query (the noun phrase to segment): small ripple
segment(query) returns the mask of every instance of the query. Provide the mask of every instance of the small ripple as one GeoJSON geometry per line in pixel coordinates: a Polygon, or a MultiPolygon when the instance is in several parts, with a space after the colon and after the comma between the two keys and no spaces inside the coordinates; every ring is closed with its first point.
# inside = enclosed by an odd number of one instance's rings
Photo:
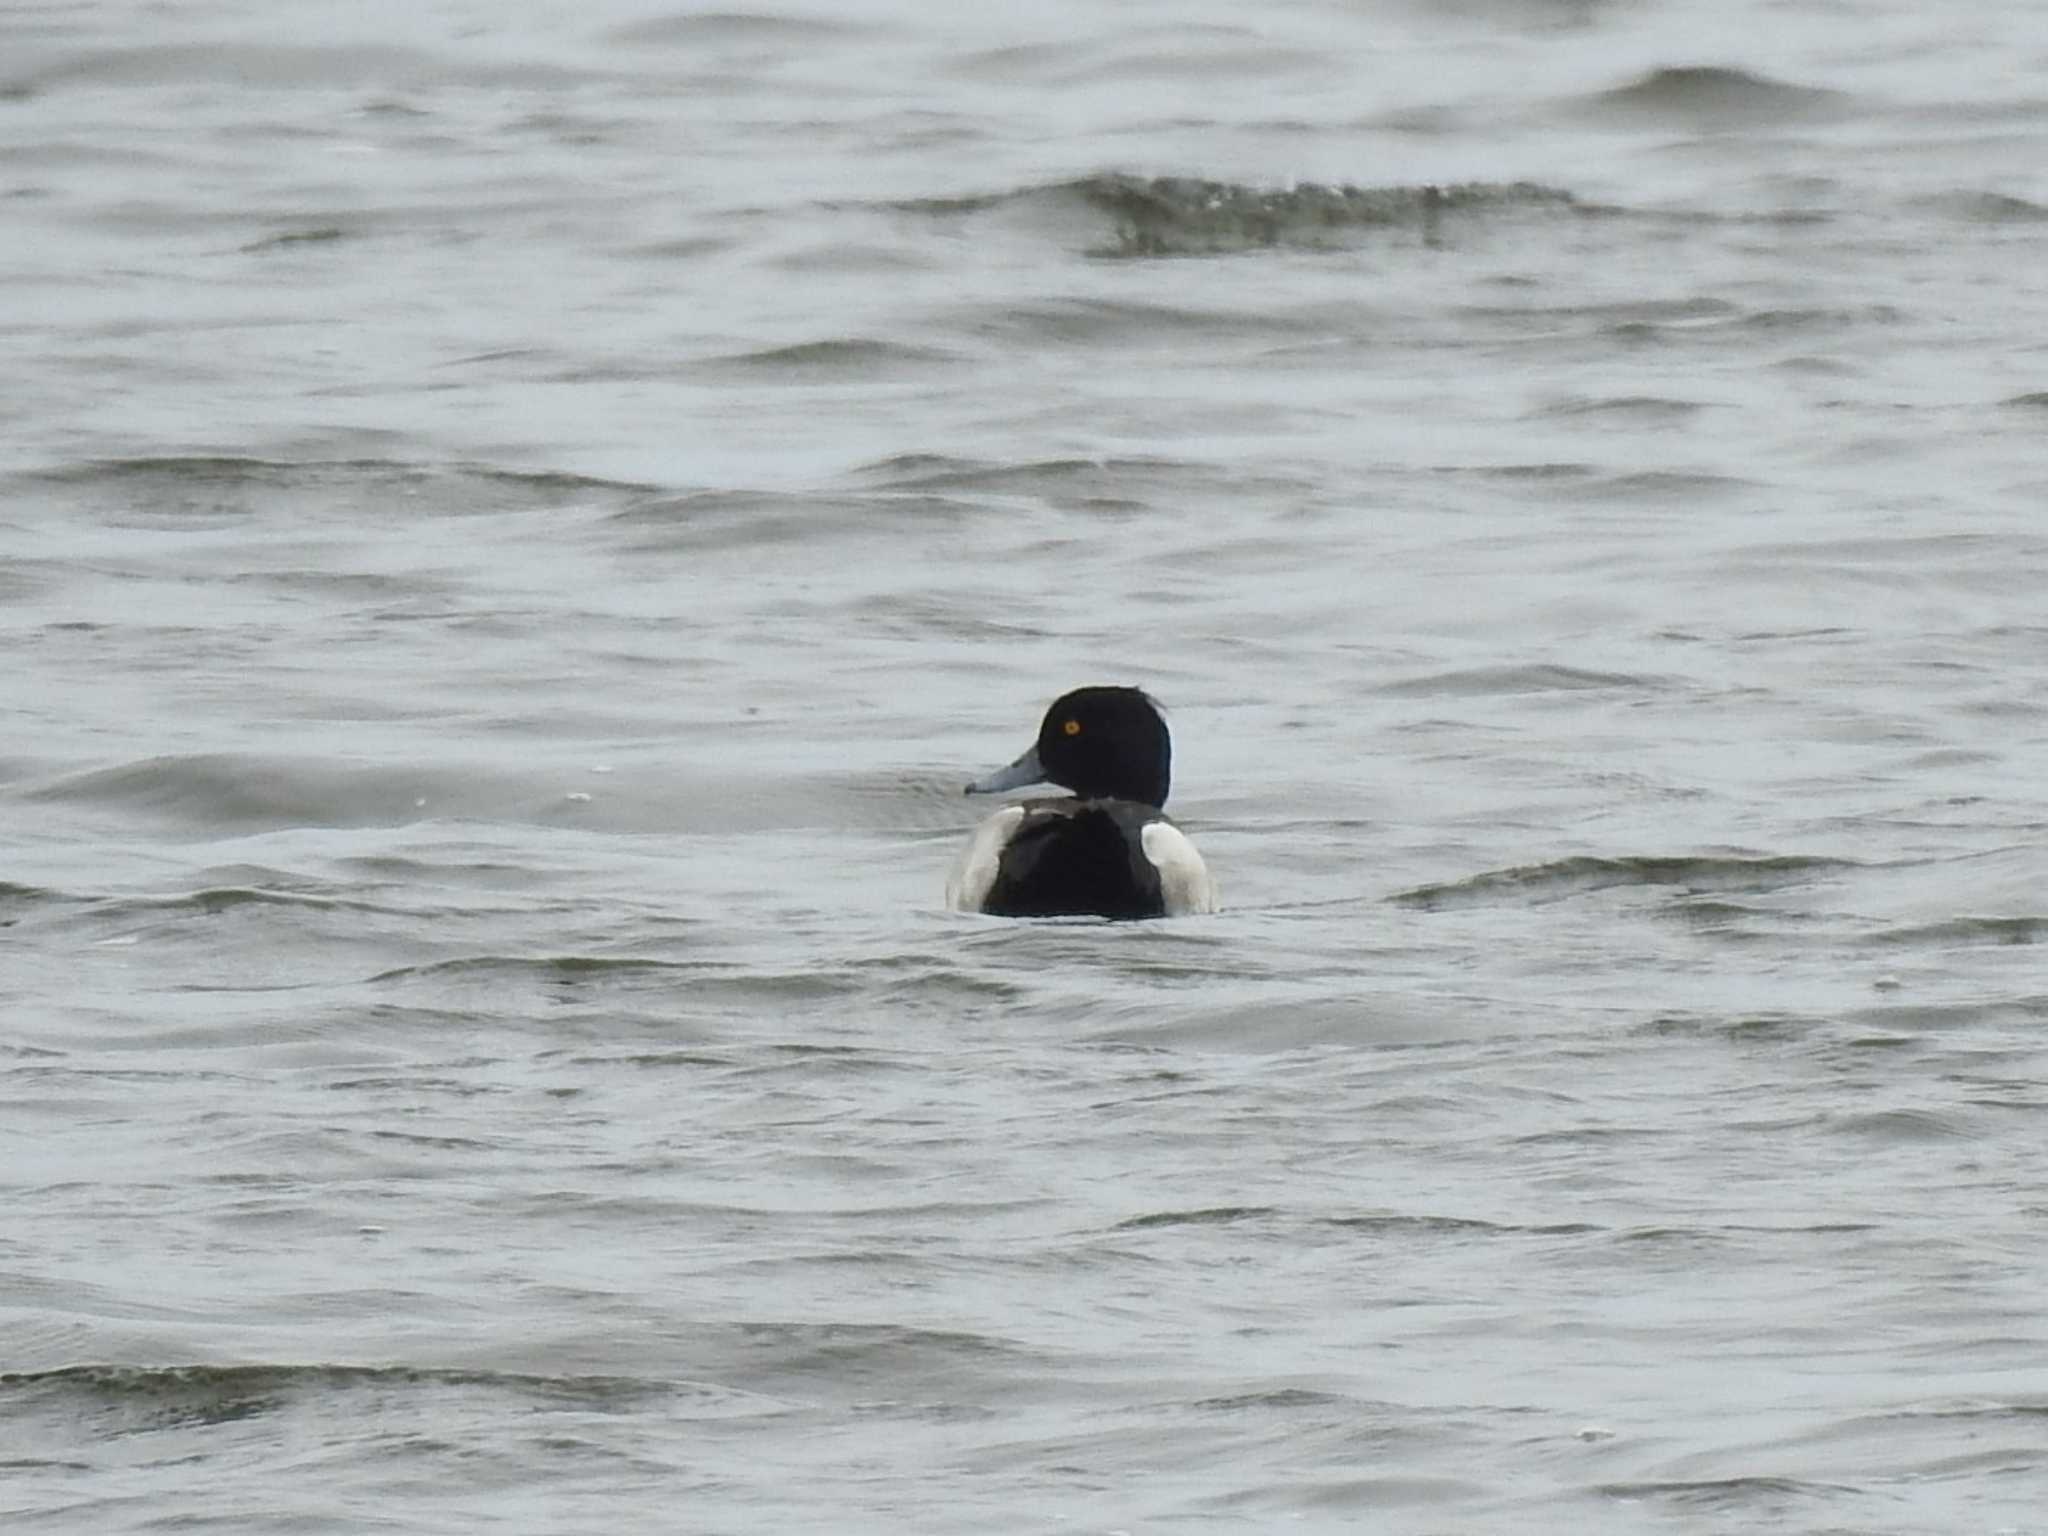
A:
{"type": "Polygon", "coordinates": [[[1541,901],[1555,900],[1619,886],[1678,886],[1693,891],[1763,891],[1803,884],[1862,866],[1848,860],[1794,855],[1754,857],[1702,855],[1644,856],[1610,858],[1583,856],[1487,872],[1456,881],[1413,888],[1386,898],[1396,904],[1431,910],[1475,904],[1507,897],[1541,901]]]}
{"type": "Polygon", "coordinates": [[[90,804],[152,813],[211,830],[323,826],[400,825],[423,818],[421,782],[417,776],[360,770],[318,762],[224,754],[155,757],[77,773],[26,790],[25,798],[36,801],[90,804]]]}
{"type": "Polygon", "coordinates": [[[24,918],[89,902],[91,898],[81,897],[44,887],[0,881],[0,927],[11,926],[24,918]]]}
{"type": "Polygon", "coordinates": [[[1013,1389],[1019,1366],[1042,1364],[1044,1357],[1011,1341],[979,1333],[884,1324],[775,1322],[731,1323],[706,1343],[717,1354],[734,1354],[726,1369],[769,1384],[861,1400],[872,1399],[883,1386],[899,1391],[904,1383],[917,1382],[921,1393],[941,1398],[983,1387],[992,1392],[1013,1389]]]}
{"type": "Polygon", "coordinates": [[[1204,336],[1221,339],[1281,340],[1303,336],[1323,337],[1326,325],[1318,318],[1297,318],[1254,303],[1192,305],[1151,300],[1074,297],[1008,303],[979,303],[957,315],[955,322],[962,329],[1007,343],[1073,346],[1113,352],[1204,336]]]}
{"type": "Polygon", "coordinates": [[[1857,1010],[1846,1017],[1864,1028],[1911,1034],[1980,1029],[1988,1026],[2030,1031],[2048,1020],[2048,994],[1949,1003],[1887,1004],[1857,1010]]]}
{"type": "Polygon", "coordinates": [[[707,11],[657,16],[616,27],[607,35],[614,41],[628,45],[691,49],[727,45],[768,46],[778,50],[806,43],[867,36],[882,31],[877,25],[834,18],[770,12],[707,11]]]}
{"type": "Polygon", "coordinates": [[[1238,1207],[1226,1206],[1199,1209],[1155,1212],[1118,1221],[1112,1229],[1119,1231],[1190,1225],[1231,1225],[1243,1221],[1269,1218],[1277,1214],[1276,1208],[1261,1206],[1238,1207]]]}
{"type": "Polygon", "coordinates": [[[1833,1132],[1891,1143],[1906,1143],[1968,1139],[1974,1134],[1954,1116],[1926,1110],[1899,1109],[1836,1117],[1827,1126],[1833,1132]]]}
{"type": "Polygon", "coordinates": [[[1533,413],[1539,417],[1566,418],[1597,416],[1613,416],[1647,424],[1658,424],[1685,420],[1709,408],[1708,402],[1653,395],[1626,395],[1622,396],[1567,399],[1541,407],[1533,413]]]}
{"type": "Polygon", "coordinates": [[[2048,222],[2048,205],[2006,194],[1979,190],[1957,189],[1917,199],[1917,206],[1937,215],[1969,223],[2030,225],[2048,222]]]}
{"type": "Polygon", "coordinates": [[[1104,175],[1073,183],[1065,190],[1115,219],[1112,242],[1094,254],[1134,257],[1216,254],[1272,247],[1321,247],[1355,242],[1361,234],[1406,226],[1434,239],[1446,219],[1540,211],[1573,212],[1576,201],[1564,190],[1531,182],[1366,187],[1304,183],[1277,190],[1192,178],[1104,175]]]}
{"type": "Polygon", "coordinates": [[[1794,1042],[1809,1038],[1823,1028],[1824,1020],[1788,1014],[1763,1014],[1728,1016],[1667,1013],[1657,1016],[1637,1027],[1637,1032],[1651,1036],[1669,1036],[1683,1038],[1718,1038],[1740,1043],[1759,1042],[1763,1043],[1794,1042]]]}
{"type": "Polygon", "coordinates": [[[87,461],[30,471],[0,481],[64,492],[116,527],[186,528],[230,526],[269,519],[283,496],[301,517],[322,513],[341,516],[353,526],[398,522],[412,528],[420,519],[549,509],[649,492],[651,487],[554,471],[513,470],[486,464],[426,464],[379,458],[287,460],[235,455],[145,455],[87,461]]]}
{"type": "Polygon", "coordinates": [[[1397,697],[1483,696],[1559,691],[1620,689],[1632,691],[1663,690],[1671,686],[1667,680],[1625,673],[1608,673],[1552,664],[1520,664],[1462,669],[1379,685],[1375,691],[1397,697]]]}
{"type": "Polygon", "coordinates": [[[1746,1476],[1722,1479],[1614,1483],[1598,1485],[1596,1491],[1609,1498],[1634,1502],[1653,1501],[1669,1503],[1695,1509],[1780,1509],[1789,1503],[1820,1499],[1833,1500],[1844,1494],[1862,1491],[1851,1486],[1772,1476],[1746,1476]]]}
{"type": "Polygon", "coordinates": [[[1193,1409],[1208,1412],[1237,1413],[1253,1411],[1320,1409],[1352,1405],[1356,1400],[1340,1393],[1295,1387],[1284,1387],[1252,1392],[1197,1399],[1186,1405],[1193,1409]]]}
{"type": "Polygon", "coordinates": [[[2029,916],[1987,917],[1962,916],[1941,921],[1886,929],[1868,936],[1865,942],[1876,946],[2022,946],[2048,942],[2048,917],[2029,916]]]}
{"type": "Polygon", "coordinates": [[[1637,472],[1595,479],[1575,493],[1582,497],[1649,505],[1690,505],[1707,498],[1723,497],[1752,488],[1756,483],[1744,477],[1705,471],[1658,470],[1637,472]]]}
{"type": "Polygon", "coordinates": [[[916,538],[928,538],[958,529],[983,510],[968,500],[915,491],[824,494],[746,490],[704,490],[643,500],[610,514],[606,524],[631,536],[628,547],[637,552],[677,551],[702,555],[801,546],[809,548],[840,538],[867,543],[893,532],[916,538]]]}
{"type": "Polygon", "coordinates": [[[337,224],[321,224],[287,229],[245,244],[238,249],[245,254],[255,254],[315,245],[323,246],[337,244],[353,237],[355,233],[337,224]]]}
{"type": "MultiPolygon", "coordinates": [[[[709,962],[679,962],[630,957],[571,955],[552,956],[474,956],[392,968],[366,978],[369,984],[445,977],[562,980],[576,980],[617,976],[700,974],[709,962]]],[[[749,980],[765,980],[754,975],[749,980]]]]}
{"type": "Polygon", "coordinates": [[[849,477],[862,484],[900,496],[906,493],[972,493],[976,498],[1026,496],[1058,506],[1097,510],[1119,503],[1142,505],[1209,494],[1264,498],[1309,493],[1311,483],[1296,476],[1228,469],[1199,460],[1160,456],[1003,460],[915,454],[894,456],[860,467],[849,477]]]}
{"type": "Polygon", "coordinates": [[[1792,84],[1740,69],[1708,66],[1670,66],[1654,70],[1629,83],[1579,99],[1569,106],[1577,115],[1632,120],[1647,117],[1699,130],[1740,131],[1782,122],[1844,115],[1853,107],[1855,99],[1840,91],[1792,84]]]}
{"type": "Polygon", "coordinates": [[[1916,1407],[1872,1416],[1873,1422],[1887,1423],[1919,1420],[1954,1421],[1977,1423],[2013,1420],[2025,1422],[2048,1417],[2048,1397],[2007,1401],[1978,1401],[1928,1407],[1916,1407]]]}
{"type": "Polygon", "coordinates": [[[1441,1237],[1574,1236],[1590,1234],[1606,1230],[1596,1225],[1578,1222],[1536,1225],[1499,1223],[1473,1218],[1422,1215],[1383,1214],[1326,1218],[1319,1225],[1337,1229],[1400,1236],[1441,1237]]]}
{"type": "Polygon", "coordinates": [[[326,1364],[256,1364],[147,1367],[105,1364],[73,1364],[49,1370],[0,1373],[0,1398],[31,1399],[43,1411],[64,1406],[96,1414],[119,1413],[131,1419],[133,1428],[153,1429],[232,1422],[276,1412],[297,1400],[365,1390],[407,1393],[423,1389],[467,1389],[522,1400],[529,1405],[616,1411],[657,1399],[683,1396],[726,1400],[739,1411],[759,1411],[768,1400],[737,1390],[629,1376],[556,1375],[480,1370],[326,1364]]]}
{"type": "Polygon", "coordinates": [[[694,366],[701,370],[783,378],[793,382],[850,380],[865,381],[928,376],[936,369],[962,365],[967,360],[957,353],[938,348],[895,343],[868,337],[844,337],[783,345],[712,358],[694,366]]]}

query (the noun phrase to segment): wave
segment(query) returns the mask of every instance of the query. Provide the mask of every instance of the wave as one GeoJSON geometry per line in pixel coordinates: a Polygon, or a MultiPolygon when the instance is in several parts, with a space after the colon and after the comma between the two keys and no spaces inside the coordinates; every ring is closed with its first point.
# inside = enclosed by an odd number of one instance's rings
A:
{"type": "Polygon", "coordinates": [[[1672,66],[1655,69],[1627,84],[1574,101],[1577,110],[1595,116],[1657,117],[1697,128],[1740,130],[1776,122],[1844,114],[1853,100],[1845,93],[1825,88],[1796,85],[1737,68],[1709,66],[1672,66]]]}
{"type": "Polygon", "coordinates": [[[627,1406],[655,1398],[723,1390],[687,1383],[614,1375],[553,1375],[457,1368],[273,1363],[266,1364],[143,1366],[76,1364],[38,1371],[0,1372],[0,1399],[35,1397],[43,1408],[66,1400],[88,1411],[125,1410],[145,1418],[150,1427],[231,1422],[275,1411],[296,1399],[356,1391],[404,1392],[422,1389],[478,1389],[543,1405],[603,1408],[627,1406]]]}
{"type": "MultiPolygon", "coordinates": [[[[744,969],[714,961],[675,961],[629,955],[611,956],[571,953],[552,955],[480,955],[395,967],[367,977],[364,985],[392,989],[404,997],[424,988],[429,999],[451,986],[503,997],[538,989],[558,999],[651,996],[669,1000],[686,995],[701,1017],[729,1008],[737,1012],[837,1005],[870,992],[870,980],[855,968],[818,968],[799,970],[744,969]]],[[[937,1004],[953,1007],[950,994],[941,988],[937,1004]]],[[[777,1068],[796,1058],[787,1054],[776,1058],[777,1068]]],[[[955,988],[975,1001],[971,987],[955,988]]],[[[843,1070],[846,1064],[834,1059],[831,1070],[843,1070]]]]}
{"type": "Polygon", "coordinates": [[[2048,205],[2011,195],[1981,190],[1957,189],[1920,198],[1916,205],[1936,215],[1969,223],[1992,224],[2036,224],[2048,222],[2048,205]]]}
{"type": "Polygon", "coordinates": [[[1917,1034],[1950,1033],[1963,1030],[2005,1029],[2033,1034],[2048,1020],[2048,991],[2028,995],[1944,1003],[1881,1003],[1853,1010],[1843,1017],[1862,1028],[1874,1032],[1872,1038],[1879,1044],[1895,1044],[1902,1037],[1917,1034]]]}
{"type": "Polygon", "coordinates": [[[829,338],[771,347],[709,359],[696,366],[705,371],[781,375],[798,381],[840,379],[863,381],[926,375],[934,369],[960,365],[965,360],[956,353],[934,347],[894,343],[876,338],[855,336],[829,338]]]}
{"type": "Polygon", "coordinates": [[[422,915],[417,910],[368,901],[360,898],[334,896],[306,890],[249,885],[245,886],[211,886],[164,896],[90,900],[97,918],[132,918],[187,915],[216,916],[244,907],[274,906],[322,911],[349,911],[413,917],[422,915]]]}
{"type": "Polygon", "coordinates": [[[1658,395],[1636,394],[1590,397],[1573,397],[1552,402],[1537,409],[1533,414],[1539,417],[1568,418],[1618,416],[1631,418],[1649,424],[1682,421],[1710,408],[1709,402],[1658,395]]]}
{"type": "Polygon", "coordinates": [[[1073,183],[1071,191],[1116,220],[1110,254],[1129,256],[1200,254],[1281,246],[1317,246],[1345,242],[1345,237],[1388,228],[1413,228],[1433,238],[1444,218],[1533,209],[1571,210],[1576,202],[1566,191],[1529,182],[1371,187],[1300,184],[1279,191],[1193,178],[1105,175],[1073,183]]]}
{"type": "Polygon", "coordinates": [[[1128,1231],[1187,1225],[1207,1226],[1236,1224],[1241,1221],[1266,1219],[1279,1214],[1276,1208],[1264,1206],[1236,1207],[1220,1207],[1152,1212],[1115,1222],[1113,1230],[1128,1231]]]}
{"type": "Polygon", "coordinates": [[[1202,178],[1106,172],[1078,179],[998,193],[900,201],[887,206],[897,211],[950,219],[1004,210],[1040,217],[1049,227],[1062,228],[1077,209],[1094,217],[1083,222],[1089,255],[1119,257],[1211,255],[1271,248],[1345,247],[1378,233],[1406,230],[1434,241],[1455,223],[1512,215],[1594,212],[1563,189],[1529,181],[1375,186],[1303,183],[1277,188],[1202,178]]]}
{"type": "Polygon", "coordinates": [[[652,486],[552,471],[524,471],[477,463],[421,463],[377,457],[316,457],[284,459],[242,455],[129,455],[25,470],[0,480],[0,484],[66,492],[87,504],[102,504],[114,514],[109,520],[121,526],[221,526],[270,516],[281,497],[362,520],[418,522],[421,517],[542,510],[649,493],[652,486]]]}
{"type": "Polygon", "coordinates": [[[330,827],[404,825],[440,815],[465,777],[440,768],[432,774],[233,754],[202,754],[158,757],[75,773],[26,790],[22,797],[32,801],[83,804],[149,814],[214,831],[320,826],[330,827]]]}
{"type": "MultiPolygon", "coordinates": [[[[370,985],[437,978],[535,979],[542,981],[574,981],[609,977],[662,976],[701,976],[714,962],[670,961],[628,956],[619,957],[567,954],[550,956],[474,956],[391,968],[368,978],[370,985]]],[[[746,981],[766,992],[772,990],[772,979],[750,974],[746,981]]],[[[815,979],[807,972],[798,979],[809,982],[815,979]]]]}
{"type": "Polygon", "coordinates": [[[25,916],[37,911],[76,903],[80,898],[49,888],[0,880],[0,928],[12,926],[25,916]]]}
{"type": "Polygon", "coordinates": [[[969,492],[1049,500],[1055,505],[1101,509],[1107,501],[1155,495],[1169,499],[1203,489],[1282,494],[1308,492],[1311,483],[1302,478],[1236,466],[1222,466],[1196,459],[1146,455],[1028,459],[1009,461],[911,453],[873,462],[853,470],[849,478],[899,497],[909,492],[969,492]]]}
{"type": "Polygon", "coordinates": [[[1386,898],[1395,904],[1428,910],[1480,904],[1508,897],[1537,901],[1557,900],[1619,886],[1677,886],[1689,891],[1760,891],[1800,884],[1859,867],[1855,861],[1814,856],[1788,855],[1754,857],[1699,855],[1613,857],[1580,856],[1482,873],[1455,881],[1421,886],[1386,898]]]}
{"type": "Polygon", "coordinates": [[[22,74],[0,79],[0,98],[26,99],[61,89],[219,84],[245,91],[325,89],[385,90],[458,79],[473,88],[575,89],[606,77],[559,61],[478,58],[469,62],[457,54],[381,44],[230,42],[215,40],[189,43],[167,41],[78,52],[22,74]]]}
{"type": "Polygon", "coordinates": [[[843,492],[796,490],[701,490],[644,499],[610,514],[607,522],[627,536],[627,547],[639,552],[686,551],[700,556],[723,551],[767,550],[782,546],[814,546],[833,538],[865,543],[891,532],[913,537],[931,537],[961,529],[983,510],[972,501],[926,493],[906,483],[900,488],[883,487],[843,492]]]}
{"type": "MultiPolygon", "coordinates": [[[[146,758],[12,786],[0,798],[58,804],[110,815],[142,818],[207,836],[305,828],[401,827],[433,822],[507,822],[633,831],[735,831],[836,824],[849,793],[842,787],[661,769],[658,773],[593,778],[583,767],[540,765],[524,771],[481,762],[409,765],[249,753],[204,753],[146,758]]],[[[254,884],[268,891],[269,881],[227,880],[223,886],[254,884]]]]}
{"type": "Polygon", "coordinates": [[[1652,470],[1594,478],[1576,493],[1582,497],[1650,505],[1687,505],[1706,498],[1716,498],[1736,494],[1753,487],[1757,482],[1743,477],[1706,471],[1652,470]]]}
{"type": "Polygon", "coordinates": [[[1796,335],[1862,331],[1866,328],[1899,325],[1908,318],[1903,311],[1887,303],[1853,306],[1813,306],[1768,308],[1744,314],[1736,324],[1748,330],[1796,335]]]}
{"type": "Polygon", "coordinates": [[[1593,671],[1552,664],[1525,664],[1467,668],[1379,685],[1375,691],[1392,696],[1480,696],[1561,691],[1662,691],[1669,683],[1651,676],[1593,671]]]}
{"type": "MultiPolygon", "coordinates": [[[[1308,1217],[1308,1225],[1323,1230],[1406,1237],[1480,1238],[1522,1236],[1577,1236],[1607,1232],[1606,1228],[1582,1222],[1528,1225],[1496,1222],[1475,1218],[1413,1214],[1380,1213],[1367,1215],[1308,1217]]],[[[1122,1232],[1184,1226],[1228,1226],[1246,1222],[1263,1222],[1287,1216],[1280,1208],[1265,1206],[1224,1206],[1148,1213],[1118,1221],[1111,1230],[1122,1232]]]]}
{"type": "Polygon", "coordinates": [[[637,47],[648,46],[688,49],[719,46],[785,46],[867,35],[883,30],[874,24],[826,17],[732,11],[707,11],[654,17],[614,28],[608,35],[615,41],[637,47]]]}
{"type": "Polygon", "coordinates": [[[332,244],[356,237],[357,233],[338,224],[325,223],[288,229],[246,243],[238,248],[242,254],[257,254],[302,246],[332,244]]]}
{"type": "Polygon", "coordinates": [[[2048,942],[2048,916],[1977,917],[1959,916],[1941,921],[1888,928],[1869,936],[1869,943],[1886,946],[2024,946],[2048,942]]]}
{"type": "Polygon", "coordinates": [[[1599,1494],[1634,1505],[1650,1502],[1660,1502],[1701,1509],[1752,1509],[1757,1513],[1784,1514],[1787,1505],[1795,1500],[1836,1499],[1842,1494],[1862,1491],[1853,1487],[1777,1476],[1740,1476],[1721,1479],[1612,1483],[1597,1485],[1599,1494]]]}
{"type": "Polygon", "coordinates": [[[1827,1128],[1837,1134],[1864,1137],[1889,1143],[1909,1143],[1956,1140],[1970,1137],[1972,1133],[1962,1117],[1954,1113],[1917,1109],[1893,1109],[1835,1117],[1827,1128]]]}

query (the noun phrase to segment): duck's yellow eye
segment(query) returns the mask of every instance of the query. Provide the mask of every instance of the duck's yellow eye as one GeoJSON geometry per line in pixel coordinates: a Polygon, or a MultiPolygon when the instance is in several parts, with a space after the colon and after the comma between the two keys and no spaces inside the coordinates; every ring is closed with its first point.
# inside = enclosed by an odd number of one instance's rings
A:
{"type": "Polygon", "coordinates": [[[1076,719],[1070,718],[1063,722],[1062,731],[1068,737],[1078,736],[1081,732],[1081,723],[1076,719]]]}

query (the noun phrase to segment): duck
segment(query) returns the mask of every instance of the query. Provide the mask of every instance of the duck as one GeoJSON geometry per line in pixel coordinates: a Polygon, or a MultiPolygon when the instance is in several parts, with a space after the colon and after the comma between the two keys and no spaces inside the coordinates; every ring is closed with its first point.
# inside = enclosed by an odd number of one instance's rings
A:
{"type": "Polygon", "coordinates": [[[967,795],[996,794],[1043,783],[1070,790],[1070,798],[1032,800],[1007,806],[982,820],[959,855],[946,883],[946,906],[955,910],[1007,917],[1096,916],[1112,919],[1138,919],[1215,912],[1217,887],[1194,844],[1164,812],[1171,778],[1171,738],[1157,702],[1136,686],[1087,686],[1064,693],[1046,709],[1035,742],[1009,765],[965,786],[967,795]]]}

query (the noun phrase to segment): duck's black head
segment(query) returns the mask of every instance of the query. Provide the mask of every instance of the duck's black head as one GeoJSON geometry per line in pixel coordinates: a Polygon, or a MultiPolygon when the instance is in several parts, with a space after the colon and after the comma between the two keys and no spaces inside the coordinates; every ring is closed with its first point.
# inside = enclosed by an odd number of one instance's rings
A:
{"type": "Polygon", "coordinates": [[[1155,807],[1164,806],[1170,786],[1171,752],[1169,733],[1156,703],[1142,690],[1131,687],[1097,686],[1073,690],[1054,702],[1044,716],[1036,744],[1008,767],[967,787],[969,793],[993,793],[1041,782],[1054,783],[1085,799],[1117,798],[1155,807]]]}

